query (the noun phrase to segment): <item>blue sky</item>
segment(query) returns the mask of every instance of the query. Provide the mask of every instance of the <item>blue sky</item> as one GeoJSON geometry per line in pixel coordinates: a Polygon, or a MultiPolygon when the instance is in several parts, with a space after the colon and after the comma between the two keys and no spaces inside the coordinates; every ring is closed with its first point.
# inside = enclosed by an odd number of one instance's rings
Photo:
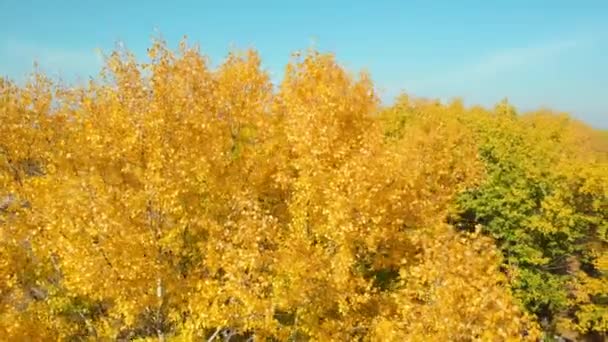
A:
{"type": "Polygon", "coordinates": [[[265,67],[278,80],[292,52],[315,46],[318,50],[334,52],[341,63],[354,72],[363,68],[370,72],[383,98],[387,102],[402,91],[418,96],[446,99],[462,96],[467,104],[491,105],[505,97],[524,110],[545,106],[569,112],[595,126],[608,128],[608,1],[517,0],[475,1],[468,0],[454,1],[311,1],[178,1],[59,1],[0,0],[0,74],[21,81],[31,70],[35,59],[43,70],[68,80],[81,79],[96,73],[101,65],[96,49],[109,52],[119,41],[142,58],[152,38],[159,33],[174,47],[184,34],[217,64],[232,47],[241,48],[255,47],[262,55],[265,67]]]}

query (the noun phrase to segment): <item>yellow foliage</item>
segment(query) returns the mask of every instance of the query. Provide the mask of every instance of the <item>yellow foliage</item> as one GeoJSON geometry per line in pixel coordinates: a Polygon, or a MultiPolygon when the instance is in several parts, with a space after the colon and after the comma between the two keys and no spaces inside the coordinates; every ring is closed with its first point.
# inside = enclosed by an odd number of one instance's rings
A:
{"type": "Polygon", "coordinates": [[[10,204],[0,212],[0,296],[0,334],[12,340],[114,339],[119,338],[193,340],[231,335],[318,340],[498,340],[534,339],[539,334],[534,323],[518,310],[499,268],[500,259],[495,248],[484,237],[460,235],[444,222],[454,196],[481,179],[481,167],[469,128],[454,115],[445,115],[446,108],[432,107],[414,113],[402,135],[386,140],[383,119],[371,81],[365,73],[356,78],[342,69],[331,55],[312,53],[289,64],[281,87],[275,92],[256,52],[231,53],[220,67],[212,70],[197,50],[183,43],[176,54],[157,41],[150,50],[151,64],[141,64],[126,52],[112,53],[101,79],[79,88],[60,88],[39,75],[23,89],[3,80],[0,86],[0,198],[10,204]]]}

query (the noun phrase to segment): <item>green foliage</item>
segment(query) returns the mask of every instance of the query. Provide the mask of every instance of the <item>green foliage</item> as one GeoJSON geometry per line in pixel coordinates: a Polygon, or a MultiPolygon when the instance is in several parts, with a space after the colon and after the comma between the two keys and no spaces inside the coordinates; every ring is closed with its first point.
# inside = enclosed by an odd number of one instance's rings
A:
{"type": "Polygon", "coordinates": [[[511,273],[512,285],[516,296],[528,310],[549,323],[547,329],[554,329],[557,321],[565,318],[582,333],[605,333],[606,329],[600,324],[586,322],[606,319],[606,304],[589,295],[585,300],[586,309],[574,300],[578,274],[582,272],[595,279],[606,281],[606,275],[593,265],[606,249],[605,228],[608,218],[606,153],[600,149],[606,138],[598,138],[596,132],[563,115],[554,115],[544,112],[527,114],[523,116],[505,115],[505,103],[501,103],[493,113],[474,111],[465,116],[476,133],[480,155],[486,166],[486,179],[478,186],[463,193],[457,200],[458,212],[453,222],[462,229],[469,230],[479,224],[483,232],[493,237],[505,256],[505,270],[511,273]],[[594,313],[586,317],[579,316],[582,311],[594,313]]]}

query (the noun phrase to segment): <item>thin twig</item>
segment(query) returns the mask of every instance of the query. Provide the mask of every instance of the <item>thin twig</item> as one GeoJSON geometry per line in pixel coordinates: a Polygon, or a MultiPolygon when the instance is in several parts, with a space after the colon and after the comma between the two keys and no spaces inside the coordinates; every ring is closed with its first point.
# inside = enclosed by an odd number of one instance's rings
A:
{"type": "Polygon", "coordinates": [[[216,330],[210,337],[207,341],[207,342],[211,342],[218,336],[221,331],[221,327],[218,327],[216,330]]]}

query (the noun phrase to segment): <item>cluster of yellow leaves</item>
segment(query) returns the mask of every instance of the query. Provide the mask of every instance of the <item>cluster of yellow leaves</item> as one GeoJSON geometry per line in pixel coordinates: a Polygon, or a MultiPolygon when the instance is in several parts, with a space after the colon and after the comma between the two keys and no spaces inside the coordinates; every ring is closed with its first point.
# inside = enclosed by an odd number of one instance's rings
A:
{"type": "Polygon", "coordinates": [[[3,80],[0,87],[0,199],[8,204],[0,210],[0,335],[16,340],[85,339],[152,339],[184,341],[234,336],[299,340],[520,340],[538,337],[537,326],[518,310],[498,266],[501,260],[491,242],[477,235],[463,236],[444,223],[451,201],[458,192],[476,183],[482,175],[476,147],[466,126],[440,106],[412,117],[400,136],[387,139],[374,88],[366,74],[356,78],[344,71],[331,56],[313,53],[290,63],[278,92],[274,90],[256,52],[232,53],[219,68],[212,70],[197,50],[182,43],[176,54],[157,41],[149,51],[151,64],[139,64],[131,54],[119,51],[109,57],[101,81],[77,88],[58,87],[39,75],[23,89],[3,80]]]}

